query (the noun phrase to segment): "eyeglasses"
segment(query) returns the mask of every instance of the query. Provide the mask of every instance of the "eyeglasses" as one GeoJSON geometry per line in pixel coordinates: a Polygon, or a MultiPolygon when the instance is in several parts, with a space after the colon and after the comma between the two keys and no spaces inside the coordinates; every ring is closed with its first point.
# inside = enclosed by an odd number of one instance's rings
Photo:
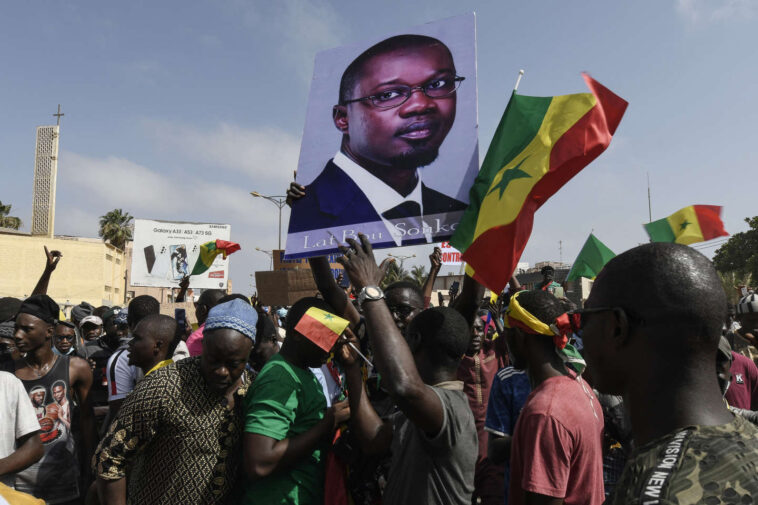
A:
{"type": "Polygon", "coordinates": [[[384,90],[374,95],[343,101],[343,106],[350,103],[370,100],[373,106],[383,109],[388,109],[397,107],[405,103],[411,96],[413,92],[417,90],[421,91],[428,97],[434,99],[444,98],[453,95],[466,77],[456,76],[454,77],[444,77],[435,79],[423,85],[414,87],[399,85],[393,88],[384,90]]]}
{"type": "Polygon", "coordinates": [[[387,305],[390,312],[402,319],[409,317],[413,312],[421,309],[410,305],[404,304],[399,304],[397,305],[387,305]]]}
{"type": "Polygon", "coordinates": [[[621,307],[615,306],[617,307],[597,307],[574,310],[568,313],[570,321],[572,326],[572,330],[576,333],[583,328],[586,323],[585,318],[588,314],[611,311],[623,314],[623,315],[630,323],[639,326],[644,324],[644,319],[621,307]]]}

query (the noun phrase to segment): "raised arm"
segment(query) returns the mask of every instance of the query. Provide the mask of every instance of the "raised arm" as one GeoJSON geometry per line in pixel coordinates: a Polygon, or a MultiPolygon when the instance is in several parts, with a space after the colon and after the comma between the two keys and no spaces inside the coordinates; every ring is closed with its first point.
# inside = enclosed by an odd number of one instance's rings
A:
{"type": "Polygon", "coordinates": [[[62,257],[62,253],[56,250],[50,251],[44,245],[44,249],[46,257],[46,264],[41,276],[32,292],[32,295],[41,294],[46,294],[52,272],[56,269],[58,263],[62,257]]]}
{"type": "Polygon", "coordinates": [[[433,253],[429,256],[430,262],[430,272],[423,287],[424,303],[424,308],[428,308],[431,300],[431,295],[433,290],[433,286],[437,276],[441,268],[442,258],[442,252],[440,247],[434,247],[433,253]]]}
{"type": "Polygon", "coordinates": [[[186,294],[190,284],[190,276],[184,276],[181,280],[179,285],[180,289],[175,300],[175,303],[181,303],[185,301],[186,294]]]}
{"type": "Polygon", "coordinates": [[[465,275],[460,295],[456,297],[454,302],[449,306],[456,310],[462,315],[469,325],[473,324],[474,319],[483,297],[485,288],[470,276],[465,275]]]}
{"type": "MultiPolygon", "coordinates": [[[[431,436],[438,434],[444,420],[444,413],[440,399],[434,391],[424,383],[419,374],[412,354],[406,341],[398,329],[384,300],[364,301],[363,310],[366,319],[367,329],[375,359],[375,365],[382,375],[384,386],[397,405],[413,423],[431,436]]],[[[375,261],[371,245],[365,235],[359,234],[361,243],[348,239],[351,248],[340,246],[344,256],[337,260],[345,266],[346,271],[356,289],[360,290],[367,286],[378,286],[384,276],[375,261]]]]}
{"type": "Polygon", "coordinates": [[[360,321],[360,315],[348,298],[344,291],[337,283],[332,274],[331,268],[325,256],[309,258],[309,261],[314,280],[325,301],[342,317],[346,319],[356,326],[360,321]]]}
{"type": "Polygon", "coordinates": [[[341,344],[335,352],[335,356],[345,371],[351,417],[350,421],[351,431],[355,436],[361,449],[364,454],[383,454],[389,451],[392,438],[392,422],[382,420],[378,415],[370,403],[363,379],[359,359],[355,350],[351,348],[348,342],[357,347],[360,343],[350,330],[346,330],[347,339],[342,339],[341,344]]]}

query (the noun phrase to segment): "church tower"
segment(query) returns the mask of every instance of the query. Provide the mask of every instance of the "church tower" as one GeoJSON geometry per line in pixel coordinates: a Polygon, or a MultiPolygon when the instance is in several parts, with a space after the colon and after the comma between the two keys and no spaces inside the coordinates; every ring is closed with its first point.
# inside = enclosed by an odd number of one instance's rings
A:
{"type": "Polygon", "coordinates": [[[31,234],[53,237],[54,233],[55,202],[58,154],[59,150],[60,118],[62,114],[58,105],[57,121],[57,125],[37,127],[36,136],[35,162],[33,188],[32,217],[31,234]]]}

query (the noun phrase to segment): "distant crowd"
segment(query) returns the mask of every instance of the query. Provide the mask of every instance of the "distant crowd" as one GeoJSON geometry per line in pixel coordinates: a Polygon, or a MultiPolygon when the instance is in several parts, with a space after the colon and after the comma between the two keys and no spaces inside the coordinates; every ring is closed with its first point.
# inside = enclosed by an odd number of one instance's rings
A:
{"type": "MultiPolygon", "coordinates": [[[[288,307],[264,306],[256,297],[204,289],[194,301],[196,328],[184,318],[161,314],[160,302],[147,295],[134,297],[126,307],[97,307],[81,302],[66,315],[46,291],[62,254],[45,249],[46,267],[29,298],[0,298],[0,503],[97,504],[247,504],[252,505],[503,504],[758,503],[758,295],[746,288],[737,304],[730,306],[712,262],[690,247],[657,242],[633,248],[611,260],[596,278],[588,300],[570,302],[548,266],[538,287],[524,291],[514,276],[504,292],[485,297],[485,288],[470,276],[432,305],[432,286],[441,266],[441,250],[430,255],[431,274],[422,287],[411,281],[384,284],[389,262],[377,263],[369,241],[363,236],[340,247],[347,283],[335,278],[325,256],[308,260],[319,292],[288,307]]],[[[178,299],[183,301],[191,281],[184,279],[178,299]]]]}

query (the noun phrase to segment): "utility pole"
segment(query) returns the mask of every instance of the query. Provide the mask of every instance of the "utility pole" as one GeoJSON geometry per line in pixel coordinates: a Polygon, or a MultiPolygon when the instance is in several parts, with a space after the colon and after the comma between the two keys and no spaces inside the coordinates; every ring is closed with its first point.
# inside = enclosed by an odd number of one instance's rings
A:
{"type": "Polygon", "coordinates": [[[57,113],[53,114],[53,116],[57,118],[57,126],[60,126],[60,118],[66,114],[62,113],[61,112],[61,106],[62,105],[58,104],[57,113]]]}

